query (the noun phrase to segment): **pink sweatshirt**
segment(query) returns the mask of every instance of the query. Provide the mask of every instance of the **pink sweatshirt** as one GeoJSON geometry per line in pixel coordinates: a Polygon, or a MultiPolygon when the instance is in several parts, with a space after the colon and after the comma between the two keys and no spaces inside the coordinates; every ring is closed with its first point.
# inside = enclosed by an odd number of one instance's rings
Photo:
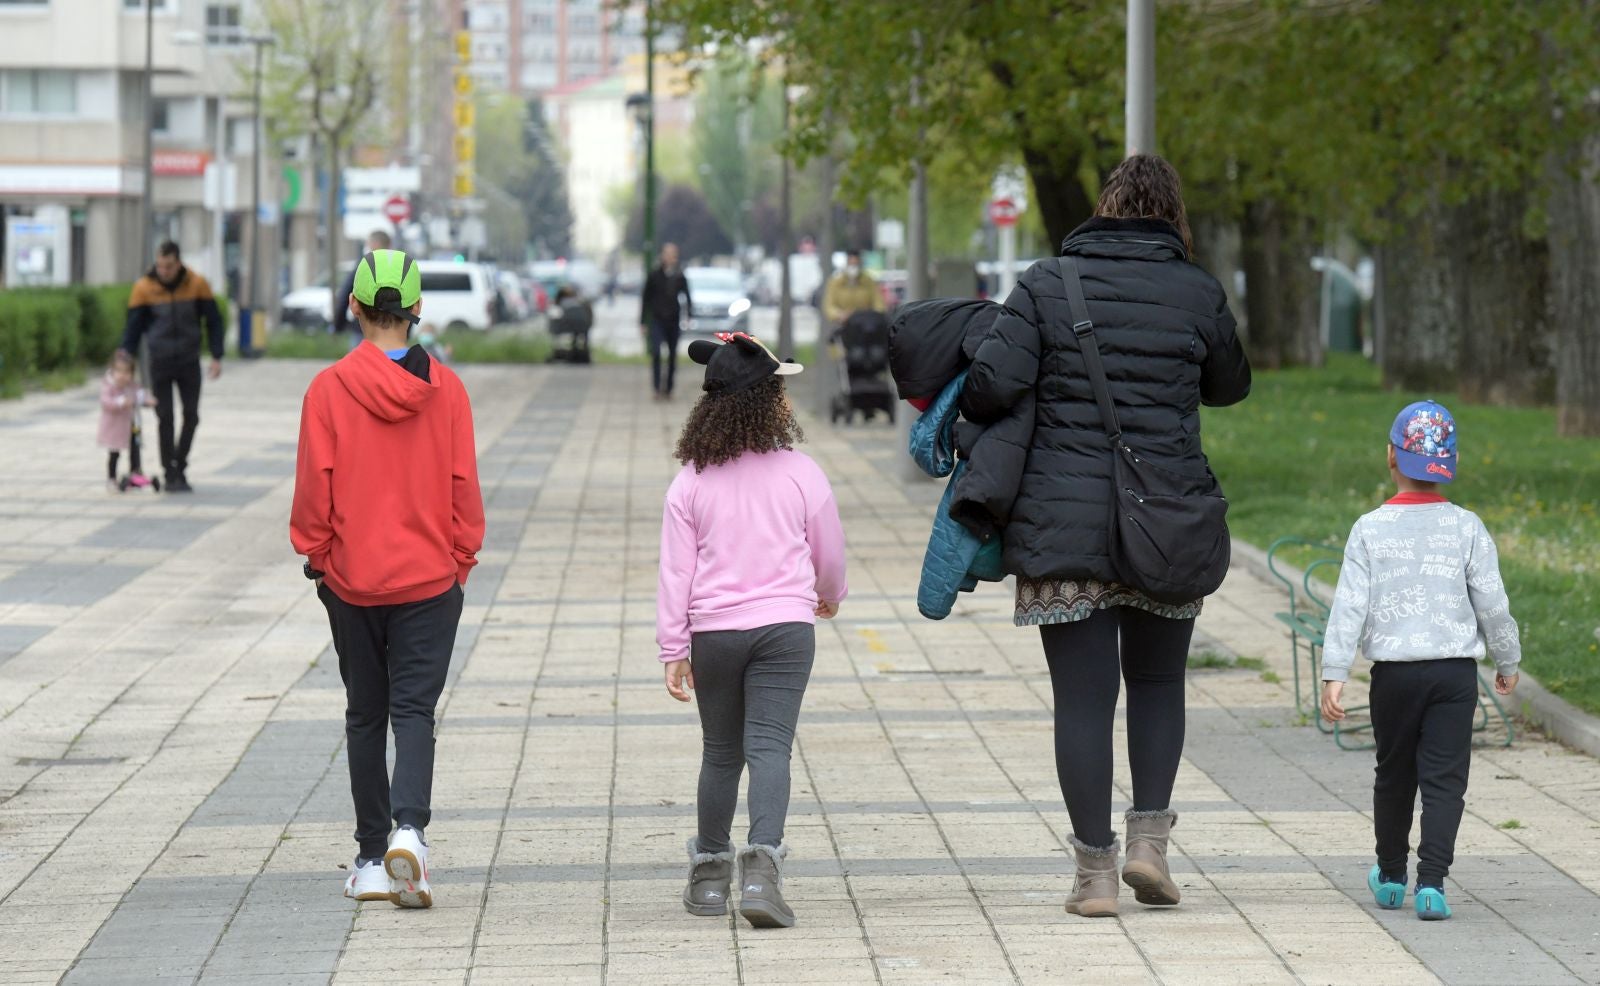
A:
{"type": "Polygon", "coordinates": [[[657,636],[662,663],[688,659],[692,632],[747,630],[788,622],[815,623],[818,599],[837,604],[846,597],[845,546],[837,505],[825,475],[812,459],[800,452],[781,450],[766,454],[746,453],[735,461],[697,473],[692,465],[683,468],[668,490],[664,512],[659,580],[657,636]]]}

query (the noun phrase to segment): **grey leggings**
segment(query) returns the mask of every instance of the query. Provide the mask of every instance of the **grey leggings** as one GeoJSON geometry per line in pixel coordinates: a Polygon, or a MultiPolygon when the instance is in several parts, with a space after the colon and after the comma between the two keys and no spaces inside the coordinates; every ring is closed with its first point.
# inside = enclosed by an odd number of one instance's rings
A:
{"type": "Polygon", "coordinates": [[[815,628],[808,623],[785,623],[752,630],[697,633],[692,637],[691,654],[696,700],[703,727],[703,755],[698,787],[698,847],[701,852],[716,853],[731,850],[730,833],[737,802],[740,777],[747,762],[750,769],[748,804],[750,816],[749,844],[775,846],[782,844],[790,794],[790,757],[797,721],[815,654],[815,628]]]}

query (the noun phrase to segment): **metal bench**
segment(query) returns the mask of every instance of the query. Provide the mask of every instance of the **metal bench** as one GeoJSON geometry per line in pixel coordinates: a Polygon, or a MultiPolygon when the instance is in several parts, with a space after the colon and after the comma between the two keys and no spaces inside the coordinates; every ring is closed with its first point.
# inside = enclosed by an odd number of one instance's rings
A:
{"type": "MultiPolygon", "coordinates": [[[[1333,735],[1337,746],[1346,750],[1373,749],[1371,718],[1328,724],[1320,715],[1321,658],[1328,617],[1331,611],[1333,584],[1318,578],[1319,574],[1335,575],[1344,555],[1341,546],[1295,537],[1283,537],[1270,544],[1267,555],[1269,572],[1288,590],[1289,610],[1274,613],[1274,618],[1286,625],[1290,633],[1296,711],[1311,718],[1320,732],[1333,735]],[[1302,571],[1297,571],[1279,554],[1287,549],[1311,557],[1302,571]],[[1302,650],[1306,664],[1305,684],[1303,688],[1301,670],[1302,650]]],[[[1480,669],[1477,674],[1479,686],[1478,714],[1473,728],[1474,734],[1486,734],[1494,721],[1499,721],[1505,730],[1504,739],[1492,742],[1509,748],[1515,736],[1512,722],[1480,669]]],[[[1346,706],[1347,714],[1369,713],[1368,705],[1346,706]]],[[[1480,742],[1487,744],[1492,741],[1486,736],[1480,742]]]]}

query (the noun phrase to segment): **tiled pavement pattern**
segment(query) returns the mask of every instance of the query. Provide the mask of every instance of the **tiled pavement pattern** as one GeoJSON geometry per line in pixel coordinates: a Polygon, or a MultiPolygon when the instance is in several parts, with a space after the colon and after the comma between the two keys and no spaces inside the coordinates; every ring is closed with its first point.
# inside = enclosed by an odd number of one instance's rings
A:
{"type": "MultiPolygon", "coordinates": [[[[853,598],[824,631],[795,756],[789,890],[801,926],[779,933],[686,916],[678,902],[697,766],[696,718],[664,694],[651,647],[656,536],[680,402],[666,411],[644,399],[638,369],[465,368],[474,399],[491,536],[473,581],[442,716],[432,838],[437,908],[415,913],[340,898],[353,845],[341,738],[342,694],[323,616],[285,540],[296,418],[311,364],[239,364],[207,391],[191,499],[111,497],[100,492],[91,392],[35,397],[0,409],[0,983],[144,983],[1229,983],[1559,984],[1600,980],[1600,764],[1535,739],[1477,755],[1452,892],[1457,919],[1437,926],[1373,909],[1367,897],[1369,754],[1343,754],[1293,715],[1287,686],[1256,670],[1197,670],[1191,675],[1188,749],[1176,796],[1175,868],[1186,899],[1176,911],[1144,910],[1124,894],[1121,919],[1088,922],[1062,913],[1070,880],[1049,729],[1049,686],[1034,633],[1010,627],[1005,591],[988,586],[939,625],[920,619],[911,600],[936,487],[901,488],[891,479],[889,429],[812,430],[810,449],[834,479],[851,543],[853,598]]],[[[1241,572],[1206,606],[1201,647],[1259,658],[1288,679],[1273,591],[1241,572]]]]}

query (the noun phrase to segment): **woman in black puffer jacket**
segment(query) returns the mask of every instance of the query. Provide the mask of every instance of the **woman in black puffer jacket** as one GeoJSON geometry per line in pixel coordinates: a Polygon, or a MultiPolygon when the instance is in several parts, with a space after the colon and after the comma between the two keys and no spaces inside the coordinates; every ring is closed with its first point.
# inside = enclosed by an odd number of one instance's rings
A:
{"type": "MultiPolygon", "coordinates": [[[[1117,840],[1111,825],[1113,723],[1120,677],[1127,681],[1127,732],[1134,804],[1127,814],[1127,857],[1122,876],[1143,904],[1177,904],[1180,896],[1166,865],[1171,793],[1183,746],[1186,657],[1201,598],[1179,605],[1160,603],[1117,581],[1108,553],[1112,453],[1077,340],[1059,262],[1047,259],[1026,271],[975,357],[961,399],[962,415],[979,424],[999,420],[1022,399],[1037,398],[1035,428],[1020,489],[1005,532],[1006,569],[1018,577],[1016,624],[1040,626],[1054,693],[1058,774],[1071,821],[1079,872],[1067,911],[1091,917],[1117,913],[1117,840]]],[[[1207,469],[1200,441],[1199,406],[1235,404],[1249,394],[1250,374],[1221,285],[1190,259],[1190,236],[1177,172],[1160,157],[1140,155],[1125,160],[1107,180],[1094,217],[1068,237],[1061,252],[1076,259],[1114,403],[1128,444],[1160,465],[1191,473],[1207,469]]]]}

